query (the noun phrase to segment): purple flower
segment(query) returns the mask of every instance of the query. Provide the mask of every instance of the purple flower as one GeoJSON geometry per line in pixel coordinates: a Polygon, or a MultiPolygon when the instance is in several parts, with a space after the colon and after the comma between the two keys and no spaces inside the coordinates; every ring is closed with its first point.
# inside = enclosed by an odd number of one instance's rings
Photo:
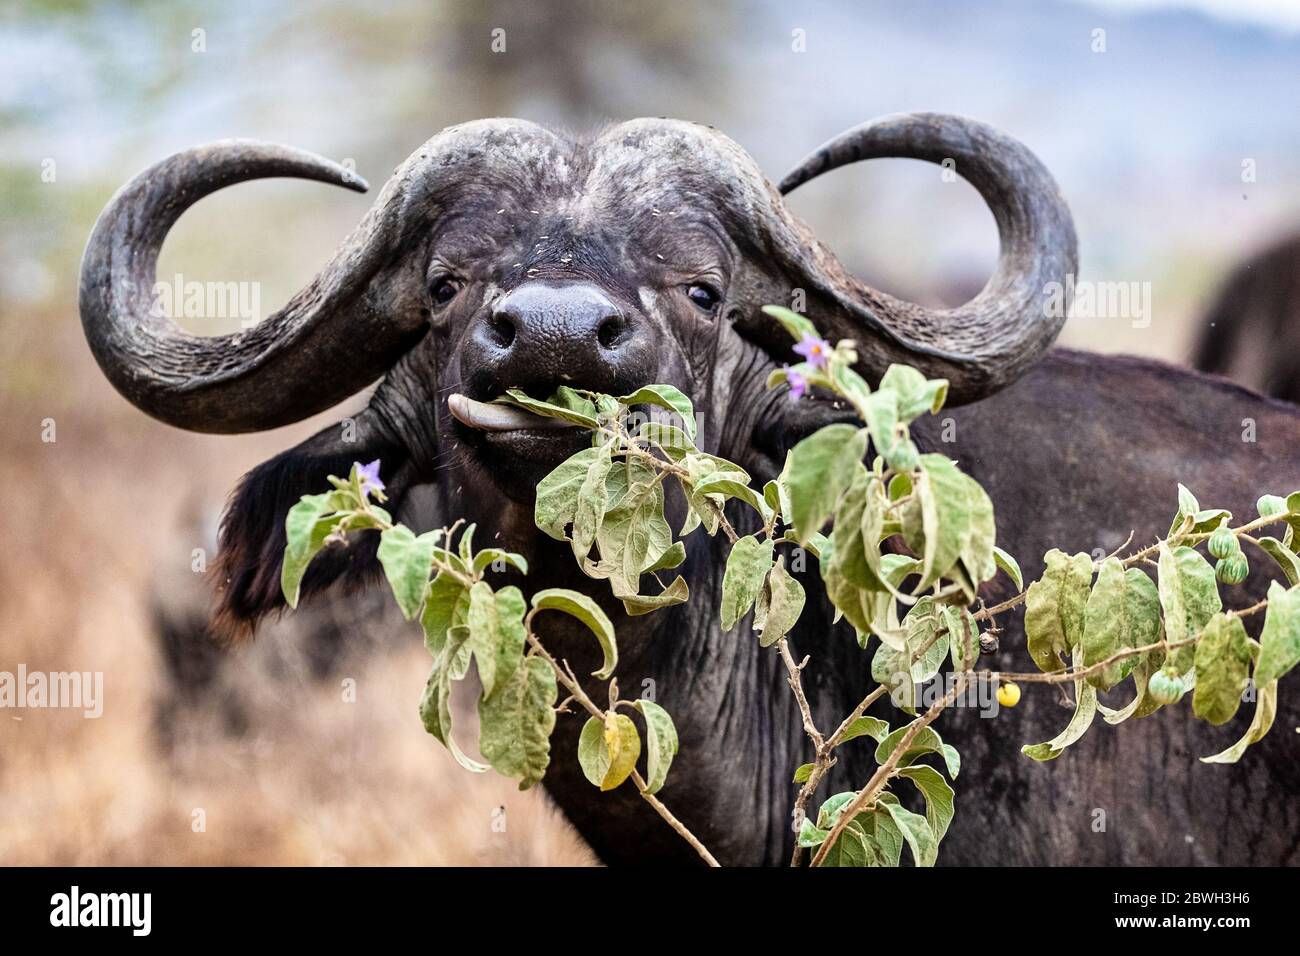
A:
{"type": "Polygon", "coordinates": [[[787,381],[790,391],[790,397],[792,401],[796,401],[803,397],[808,385],[807,379],[802,373],[787,366],[787,381]]]}
{"type": "Polygon", "coordinates": [[[361,480],[361,488],[363,495],[368,495],[373,492],[383,492],[386,486],[379,476],[380,460],[376,459],[368,464],[363,465],[358,462],[354,462],[354,467],[358,469],[358,474],[361,480]]]}
{"type": "Polygon", "coordinates": [[[802,340],[793,347],[794,352],[802,356],[815,368],[826,368],[832,348],[828,342],[811,334],[805,334],[802,340]]]}

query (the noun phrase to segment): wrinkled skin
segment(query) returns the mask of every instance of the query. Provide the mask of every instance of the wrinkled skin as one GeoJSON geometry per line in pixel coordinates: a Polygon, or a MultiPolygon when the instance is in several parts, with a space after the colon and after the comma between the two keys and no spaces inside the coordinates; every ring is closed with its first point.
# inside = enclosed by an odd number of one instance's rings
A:
{"type": "MultiPolygon", "coordinates": [[[[319,491],[353,461],[380,458],[397,515],[420,531],[460,518],[479,523],[478,539],[524,553],[533,572],[498,579],[531,590],[557,586],[581,589],[599,600],[618,628],[624,696],[652,692],[676,719],[682,747],[661,797],[725,864],[784,864],[792,849],[790,774],[811,756],[778,655],[759,647],[746,622],[723,635],[716,620],[726,542],[697,533],[688,542],[689,604],[629,620],[603,583],[581,577],[567,548],[533,528],[531,487],[582,442],[570,433],[485,435],[451,418],[446,399],[457,391],[484,401],[510,386],[542,398],[560,384],[621,392],[652,381],[672,383],[691,397],[700,415],[700,447],[740,463],[760,483],[776,475],[789,447],[821,425],[845,418],[834,403],[816,398],[797,403],[763,385],[782,357],[740,329],[767,302],[787,302],[798,277],[785,275],[725,204],[710,201],[723,179],[687,147],[665,147],[662,132],[629,124],[590,145],[557,140],[528,158],[529,177],[481,175],[459,187],[455,211],[406,251],[428,287],[429,332],[388,373],[358,421],[358,442],[341,444],[333,427],[251,472],[232,500],[225,526],[220,584],[225,617],[238,626],[283,607],[278,587],[283,515],[301,494],[319,491]],[[506,296],[581,289],[582,296],[541,309],[567,314],[611,304],[621,318],[610,347],[535,323],[523,353],[494,320],[506,296]],[[410,491],[432,485],[436,505],[415,508],[410,491]]],[[[1167,529],[1180,479],[1206,501],[1249,517],[1257,494],[1300,487],[1300,409],[1159,364],[1057,351],[993,398],[915,424],[918,445],[954,457],[989,490],[997,509],[999,540],[1034,577],[1047,548],[1111,550],[1132,530],[1141,544],[1167,529]],[[1257,443],[1238,443],[1243,417],[1257,420],[1257,443]],[[943,442],[942,418],[955,422],[955,442],[943,442]]],[[[1300,717],[1287,681],[1274,732],[1233,768],[1197,764],[1241,735],[1250,710],[1222,729],[1192,721],[1188,704],[1115,729],[1098,723],[1086,739],[1050,765],[1032,763],[1017,748],[1055,735],[1069,719],[1052,689],[1027,687],[1022,705],[991,720],[957,709],[937,726],[964,755],[955,819],[940,859],[956,864],[1295,863],[1300,830],[1293,729],[1300,717]],[[1105,811],[1105,832],[1094,832],[1097,809],[1105,811]]],[[[582,777],[575,758],[580,716],[560,716],[545,786],[597,853],[611,864],[699,860],[628,786],[602,795],[582,777]]],[[[868,659],[845,624],[833,625],[814,563],[799,575],[810,600],[791,641],[796,659],[812,655],[804,678],[820,727],[832,728],[869,689],[868,659]]],[[[319,557],[307,576],[305,592],[375,579],[374,535],[319,557]]],[[[536,619],[546,645],[585,675],[599,663],[591,640],[556,614],[536,619]]],[[[819,798],[862,784],[874,766],[869,740],[848,744],[819,798]]],[[[1028,668],[1018,610],[1002,617],[1002,665],[1028,668]]],[[[835,304],[813,297],[808,310],[815,322],[836,318],[835,304]]],[[[1234,600],[1247,605],[1264,591],[1258,573],[1234,600]]],[[[670,520],[680,526],[681,504],[670,497],[670,520]]],[[[993,582],[986,596],[1007,597],[1005,583],[993,582]]],[[[598,330],[603,312],[581,319],[598,330]]],[[[744,532],[745,515],[728,512],[744,532]]]]}

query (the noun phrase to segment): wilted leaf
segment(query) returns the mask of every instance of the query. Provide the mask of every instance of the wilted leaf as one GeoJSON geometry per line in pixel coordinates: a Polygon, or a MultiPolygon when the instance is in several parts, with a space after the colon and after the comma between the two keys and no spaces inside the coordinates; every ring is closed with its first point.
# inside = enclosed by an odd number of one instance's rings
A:
{"type": "Polygon", "coordinates": [[[783,558],[778,558],[768,575],[765,592],[767,597],[767,612],[761,625],[760,647],[770,646],[786,635],[797,622],[805,605],[805,595],[802,585],[785,570],[783,558]]]}
{"type": "Polygon", "coordinates": [[[603,791],[612,790],[625,781],[635,768],[640,752],[640,739],[635,724],[624,714],[608,713],[603,720],[592,716],[584,726],[579,738],[579,762],[586,778],[603,791]]]}
{"type": "Polygon", "coordinates": [[[1275,582],[1271,582],[1268,594],[1269,604],[1260,638],[1261,649],[1253,676],[1258,687],[1279,679],[1292,669],[1300,660],[1300,588],[1284,589],[1275,582]]]}
{"type": "Polygon", "coordinates": [[[689,588],[684,578],[679,575],[659,595],[644,595],[620,596],[625,612],[630,616],[639,616],[659,610],[665,607],[686,603],[689,598],[689,588]]]}
{"type": "Polygon", "coordinates": [[[494,693],[483,698],[478,705],[480,724],[480,750],[492,767],[505,776],[520,779],[520,789],[527,789],[542,779],[550,759],[550,736],[556,721],[557,682],[552,666],[540,657],[531,657],[524,661],[505,682],[498,685],[494,693]]]}
{"type": "Polygon", "coordinates": [[[799,442],[791,451],[786,477],[791,508],[785,514],[790,519],[798,542],[805,545],[830,517],[838,500],[859,467],[866,450],[868,431],[848,424],[840,423],[826,426],[799,442]]]}
{"type": "MultiPolygon", "coordinates": [[[[1044,743],[1022,746],[1022,753],[1038,761],[1049,761],[1055,759],[1068,747],[1079,740],[1091,725],[1097,710],[1097,694],[1095,686],[1080,681],[1074,681],[1074,687],[1076,699],[1075,711],[1066,728],[1053,739],[1044,743]]],[[[1073,666],[1079,669],[1082,665],[1082,647],[1075,647],[1073,655],[1073,666]]]]}
{"type": "MultiPolygon", "coordinates": [[[[1085,626],[1082,641],[1084,666],[1089,667],[1102,662],[1122,650],[1154,643],[1158,640],[1161,628],[1159,596],[1155,584],[1138,568],[1125,569],[1118,557],[1109,557],[1102,562],[1086,606],[1085,626]]],[[[1088,683],[1100,690],[1107,690],[1119,683],[1126,674],[1122,661],[1117,661],[1087,678],[1088,683]]]]}
{"type": "Polygon", "coordinates": [[[1202,636],[1195,646],[1195,686],[1193,692],[1193,710],[1196,716],[1216,725],[1227,722],[1237,712],[1247,680],[1251,657],[1247,634],[1240,619],[1219,613],[1214,615],[1206,625],[1202,636]]]}
{"type": "MultiPolygon", "coordinates": [[[[1164,616],[1166,638],[1171,644],[1198,635],[1213,615],[1221,610],[1222,606],[1213,568],[1195,549],[1184,546],[1171,549],[1162,541],[1159,548],[1158,574],[1159,578],[1158,589],[1164,616]]],[[[1173,663],[1180,674],[1186,674],[1192,667],[1194,652],[1191,644],[1169,651],[1167,662],[1173,663]]]]}
{"type": "Polygon", "coordinates": [[[731,549],[724,572],[720,613],[722,629],[728,632],[750,610],[763,586],[765,577],[772,564],[773,544],[771,540],[761,540],[754,534],[739,539],[731,549]]]}
{"type": "Polygon", "coordinates": [[[579,496],[585,480],[591,470],[608,453],[602,446],[582,450],[566,460],[544,477],[537,486],[534,518],[536,527],[556,540],[567,540],[566,527],[573,522],[579,496]]]}
{"type": "Polygon", "coordinates": [[[646,790],[652,794],[657,793],[662,787],[679,746],[678,736],[671,717],[665,709],[652,701],[643,698],[637,700],[634,705],[640,712],[645,720],[647,728],[646,739],[647,761],[646,790]]]}
{"type": "Polygon", "coordinates": [[[449,629],[456,624],[463,624],[469,607],[469,592],[460,580],[444,572],[440,572],[431,583],[422,614],[421,621],[426,647],[433,656],[437,656],[442,647],[449,629]]]}
{"type": "Polygon", "coordinates": [[[1062,657],[1070,653],[1083,637],[1087,601],[1092,575],[1092,562],[1087,554],[1079,553],[1071,557],[1053,548],[1045,556],[1045,569],[1041,579],[1030,585],[1026,598],[1025,627],[1028,650],[1037,667],[1044,672],[1061,671],[1064,667],[1062,657]]]}
{"type": "Polygon", "coordinates": [[[487,772],[488,766],[466,756],[456,743],[452,734],[452,719],[450,703],[453,663],[463,648],[468,638],[468,631],[463,628],[454,628],[450,632],[441,652],[435,661],[420,703],[421,720],[426,730],[446,746],[456,760],[464,769],[478,773],[487,772]]]}
{"type": "Polygon", "coordinates": [[[1292,587],[1300,585],[1300,556],[1287,547],[1284,542],[1274,537],[1264,536],[1256,539],[1256,543],[1275,561],[1292,587]]]}
{"type": "Polygon", "coordinates": [[[539,610],[557,610],[575,617],[587,626],[596,637],[604,655],[604,662],[601,669],[593,673],[598,679],[605,680],[612,676],[617,664],[618,654],[613,625],[602,609],[589,597],[573,590],[555,588],[538,591],[532,596],[532,606],[539,610]]]}
{"type": "Polygon", "coordinates": [[[1270,730],[1276,716],[1278,687],[1275,680],[1261,686],[1257,685],[1257,693],[1256,708],[1252,722],[1242,738],[1225,750],[1212,756],[1200,758],[1203,763],[1236,763],[1248,747],[1262,739],[1270,730]]]}

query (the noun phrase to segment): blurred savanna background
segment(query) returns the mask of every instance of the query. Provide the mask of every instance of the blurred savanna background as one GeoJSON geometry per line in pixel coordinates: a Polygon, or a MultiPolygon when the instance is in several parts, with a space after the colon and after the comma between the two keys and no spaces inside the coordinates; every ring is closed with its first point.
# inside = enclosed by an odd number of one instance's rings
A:
{"type": "MultiPolygon", "coordinates": [[[[245,471],[341,415],[241,438],[190,435],[147,419],[109,388],[86,349],[77,314],[78,258],[97,215],[114,191],[143,167],[178,149],[233,135],[286,142],[351,164],[374,185],[440,127],[477,117],[509,114],[577,130],[640,115],[667,115],[716,125],[746,147],[774,180],[828,136],[879,114],[920,108],[962,113],[993,123],[1029,144],[1054,172],[1077,218],[1082,280],[1150,284],[1146,315],[1071,319],[1062,338],[1069,345],[1188,361],[1216,288],[1239,261],[1300,228],[1300,5],[1284,0],[1032,0],[782,3],[771,0],[661,0],[657,3],[410,0],[381,4],[162,0],[99,3],[53,0],[7,4],[0,16],[0,470],[0,670],[103,672],[103,716],[33,708],[0,710],[0,864],[587,864],[595,859],[541,793],[461,771],[420,725],[416,707],[430,663],[416,632],[385,610],[383,595],[310,609],[267,629],[254,644],[218,654],[202,641],[208,563],[223,498],[245,471]]],[[[962,302],[982,285],[997,255],[995,226],[975,191],[921,164],[880,162],[844,170],[801,189],[790,202],[857,273],[883,289],[931,304],[962,302]]],[[[373,199],[300,181],[260,181],[207,198],[181,220],[163,252],[158,278],[240,283],[256,291],[256,318],[276,309],[316,272],[373,199]]],[[[237,330],[241,314],[179,316],[196,335],[237,330]]],[[[468,710],[459,736],[473,740],[468,710]]]]}

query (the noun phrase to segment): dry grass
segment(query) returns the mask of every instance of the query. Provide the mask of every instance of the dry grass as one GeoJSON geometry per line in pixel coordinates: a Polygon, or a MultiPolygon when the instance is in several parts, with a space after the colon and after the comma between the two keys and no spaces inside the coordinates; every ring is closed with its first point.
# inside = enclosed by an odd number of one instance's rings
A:
{"type": "MultiPolygon", "coordinates": [[[[0,484],[8,498],[0,516],[0,670],[103,671],[105,710],[99,720],[52,709],[0,710],[0,864],[589,864],[591,853],[540,791],[518,792],[512,782],[491,774],[476,776],[461,770],[420,725],[415,709],[430,662],[419,642],[396,642],[351,658],[340,675],[321,681],[266,674],[256,649],[236,651],[237,685],[247,702],[248,730],[237,737],[225,734],[203,713],[181,717],[171,750],[161,747],[154,727],[155,701],[166,681],[150,622],[150,596],[189,568],[191,543],[182,532],[184,509],[196,491],[217,501],[243,470],[309,431],[308,425],[257,439],[190,436],[146,420],[114,395],[93,366],[75,322],[25,318],[0,323],[6,416],[0,422],[0,484]],[[356,703],[344,702],[339,683],[344,676],[356,678],[356,703]],[[57,442],[40,442],[41,420],[56,420],[57,442]],[[204,829],[195,833],[194,811],[203,810],[204,829]]],[[[461,733],[473,740],[468,719],[461,733]]]]}

